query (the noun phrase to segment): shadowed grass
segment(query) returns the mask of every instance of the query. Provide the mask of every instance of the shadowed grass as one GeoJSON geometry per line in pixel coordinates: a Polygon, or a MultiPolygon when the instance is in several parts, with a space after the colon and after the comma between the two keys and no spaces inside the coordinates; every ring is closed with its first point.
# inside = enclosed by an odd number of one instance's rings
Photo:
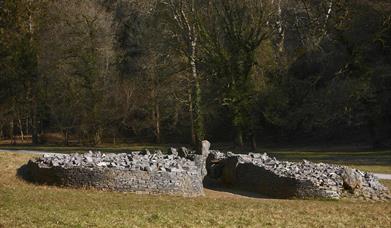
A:
{"type": "Polygon", "coordinates": [[[256,199],[234,196],[224,193],[207,190],[207,197],[189,198],[162,196],[139,195],[128,193],[120,193],[91,190],[70,189],[35,185],[24,182],[16,177],[16,169],[28,161],[31,155],[18,155],[10,153],[1,153],[0,158],[0,227],[42,227],[83,227],[87,226],[102,227],[130,227],[134,226],[149,227],[163,226],[167,227],[178,226],[182,227],[229,226],[253,226],[262,227],[266,226],[295,227],[339,227],[344,226],[355,227],[359,226],[372,227],[388,227],[391,223],[391,204],[382,202],[327,201],[311,200],[290,200],[256,199]]]}

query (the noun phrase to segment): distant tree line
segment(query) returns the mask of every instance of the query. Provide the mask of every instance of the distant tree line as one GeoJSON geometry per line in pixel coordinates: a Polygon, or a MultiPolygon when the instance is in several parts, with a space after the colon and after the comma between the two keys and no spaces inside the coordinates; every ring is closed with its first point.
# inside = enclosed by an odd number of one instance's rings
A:
{"type": "Polygon", "coordinates": [[[0,138],[15,141],[16,136],[23,138],[31,135],[32,144],[45,143],[45,134],[60,133],[64,144],[74,143],[95,145],[105,142],[119,142],[124,138],[160,143],[171,142],[198,144],[202,139],[224,142],[232,142],[237,146],[251,145],[256,148],[256,142],[275,141],[324,141],[341,140],[346,142],[363,141],[379,146],[391,145],[391,4],[385,0],[368,1],[361,0],[144,0],[0,0],[0,138]]]}

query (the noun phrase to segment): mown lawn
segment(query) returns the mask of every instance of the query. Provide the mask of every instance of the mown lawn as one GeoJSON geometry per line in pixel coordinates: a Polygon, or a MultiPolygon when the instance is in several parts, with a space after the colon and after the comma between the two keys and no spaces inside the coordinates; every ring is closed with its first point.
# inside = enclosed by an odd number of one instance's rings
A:
{"type": "MultiPolygon", "coordinates": [[[[200,227],[211,226],[215,227],[236,226],[246,227],[250,226],[263,227],[267,226],[292,227],[391,227],[391,203],[382,202],[338,201],[298,200],[285,200],[246,198],[226,193],[206,190],[206,196],[198,198],[189,198],[162,196],[139,195],[128,193],[105,192],[93,190],[67,189],[35,185],[24,182],[16,177],[16,170],[29,159],[32,155],[18,155],[10,153],[0,153],[0,227],[133,227],[155,227],[159,226],[172,227],[200,227]]],[[[390,186],[391,182],[385,182],[390,186]]]]}

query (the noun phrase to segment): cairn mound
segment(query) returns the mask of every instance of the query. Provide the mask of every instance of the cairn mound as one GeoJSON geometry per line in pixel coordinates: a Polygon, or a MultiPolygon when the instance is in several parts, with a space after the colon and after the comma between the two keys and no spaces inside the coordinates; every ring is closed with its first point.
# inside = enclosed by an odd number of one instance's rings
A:
{"type": "Polygon", "coordinates": [[[226,185],[235,187],[279,198],[289,198],[293,197],[306,198],[326,198],[330,199],[351,198],[358,198],[374,200],[390,200],[391,197],[387,188],[381,184],[373,174],[342,166],[322,163],[315,163],[307,161],[298,162],[280,161],[265,154],[261,154],[251,153],[247,155],[242,154],[222,153],[218,151],[211,151],[207,160],[208,177],[217,180],[226,185]]]}
{"type": "Polygon", "coordinates": [[[160,152],[151,154],[148,150],[139,152],[116,154],[93,153],[79,154],[48,155],[28,161],[27,166],[30,178],[33,182],[63,186],[74,187],[88,187],[118,191],[157,194],[166,194],[186,196],[199,196],[204,194],[201,175],[201,170],[194,161],[174,155],[164,155],[160,152]]]}
{"type": "Polygon", "coordinates": [[[280,161],[265,154],[252,153],[244,154],[223,153],[219,151],[209,151],[210,143],[204,140],[200,154],[185,148],[176,149],[171,147],[166,156],[160,151],[151,152],[147,149],[137,152],[117,154],[106,154],[98,152],[91,152],[84,154],[53,154],[30,160],[27,165],[27,174],[33,182],[72,187],[88,187],[118,191],[155,194],[165,194],[187,196],[204,196],[203,183],[205,177],[215,183],[220,183],[226,186],[276,198],[322,198],[329,199],[356,198],[372,200],[391,200],[390,192],[373,174],[342,166],[323,163],[317,163],[306,161],[298,162],[280,161]]]}

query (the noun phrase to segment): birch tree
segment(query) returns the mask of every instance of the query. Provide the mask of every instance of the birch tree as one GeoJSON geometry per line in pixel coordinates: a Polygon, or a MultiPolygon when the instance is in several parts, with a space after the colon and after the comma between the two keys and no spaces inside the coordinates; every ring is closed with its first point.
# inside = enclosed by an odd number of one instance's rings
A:
{"type": "Polygon", "coordinates": [[[200,8],[197,0],[168,0],[163,2],[168,8],[172,18],[172,20],[175,25],[172,32],[182,46],[181,45],[181,50],[184,56],[188,59],[188,63],[191,69],[191,76],[192,90],[190,94],[192,101],[190,112],[192,125],[194,128],[194,133],[195,143],[199,146],[204,137],[202,101],[201,76],[198,67],[198,53],[199,31],[197,23],[197,15],[200,8]]]}

